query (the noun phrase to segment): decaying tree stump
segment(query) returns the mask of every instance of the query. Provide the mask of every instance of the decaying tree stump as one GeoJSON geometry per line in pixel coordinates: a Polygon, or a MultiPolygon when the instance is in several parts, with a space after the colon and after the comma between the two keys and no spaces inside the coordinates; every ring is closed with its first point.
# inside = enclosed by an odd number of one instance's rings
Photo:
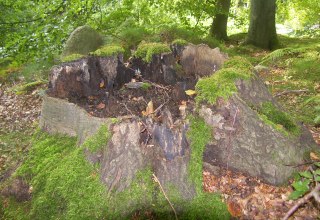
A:
{"type": "MultiPolygon", "coordinates": [[[[97,131],[102,124],[107,125],[111,134],[111,138],[104,148],[96,152],[87,152],[88,159],[92,162],[100,164],[100,171],[101,179],[110,193],[118,193],[127,189],[130,185],[139,171],[150,168],[157,177],[166,191],[170,191],[170,187],[174,187],[184,199],[191,199],[196,196],[196,187],[189,177],[188,168],[191,154],[190,141],[187,136],[190,125],[184,114],[179,116],[179,107],[191,115],[196,113],[193,99],[185,95],[185,90],[194,88],[198,76],[208,76],[221,67],[227,56],[220,53],[218,49],[213,50],[203,45],[198,46],[190,45],[175,52],[175,56],[171,53],[167,53],[153,56],[151,63],[147,63],[137,58],[133,59],[130,68],[125,67],[121,56],[105,57],[89,57],[61,65],[53,68],[48,92],[44,99],[40,126],[50,132],[61,132],[73,136],[78,136],[80,143],[97,131]],[[113,108],[116,103],[111,101],[114,93],[122,88],[129,91],[125,96],[135,96],[131,94],[144,94],[138,97],[129,97],[128,101],[145,100],[145,105],[149,107],[150,101],[144,99],[149,92],[136,93],[125,85],[133,79],[139,77],[155,84],[153,89],[159,89],[163,91],[158,99],[163,99],[162,105],[156,106],[142,117],[140,110],[131,110],[125,103],[121,103],[128,115],[119,117],[116,122],[110,118],[99,118],[95,117],[77,105],[85,100],[99,100],[97,106],[102,109],[109,105],[113,108]],[[176,101],[176,107],[165,106],[170,98],[176,101]],[[181,63],[184,75],[179,74],[177,68],[177,61],[181,63]],[[187,105],[179,102],[189,100],[187,105]],[[93,97],[99,95],[99,99],[93,97]]],[[[265,181],[274,184],[283,184],[295,169],[286,165],[301,163],[303,154],[312,148],[313,143],[310,135],[303,126],[299,137],[287,136],[264,122],[255,110],[265,102],[270,102],[279,107],[259,78],[255,76],[248,80],[239,80],[235,81],[238,92],[226,100],[220,99],[216,104],[201,103],[198,113],[213,130],[213,139],[206,146],[204,157],[205,162],[214,165],[219,165],[242,171],[261,178],[265,181]]],[[[89,105],[83,102],[81,106],[89,105]]],[[[115,118],[119,115],[110,115],[115,118]]]]}

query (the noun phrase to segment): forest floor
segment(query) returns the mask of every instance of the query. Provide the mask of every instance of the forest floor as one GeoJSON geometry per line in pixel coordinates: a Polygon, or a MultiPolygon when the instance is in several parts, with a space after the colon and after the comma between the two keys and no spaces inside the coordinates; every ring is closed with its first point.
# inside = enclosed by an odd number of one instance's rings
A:
{"type": "MultiPolygon", "coordinates": [[[[203,170],[203,186],[205,191],[210,192],[216,192],[220,193],[227,204],[230,212],[233,216],[242,219],[279,219],[283,217],[290,208],[294,205],[296,201],[288,200],[288,196],[293,190],[291,186],[276,187],[263,183],[258,179],[242,174],[223,169],[215,170],[203,170]]],[[[318,97],[320,90],[320,61],[313,62],[311,57],[307,57],[303,54],[293,55],[285,55],[281,58],[264,63],[267,68],[259,73],[269,87],[271,92],[276,95],[278,100],[289,113],[305,123],[311,132],[316,142],[320,145],[320,127],[316,127],[313,122],[315,112],[314,108],[317,103],[313,101],[313,97],[318,97]],[[289,60],[289,63],[284,63],[284,59],[289,60]],[[299,90],[301,92],[291,92],[299,90]]],[[[46,86],[40,84],[24,94],[17,95],[13,88],[25,83],[22,80],[14,83],[0,83],[0,182],[8,178],[25,158],[31,145],[31,135],[37,127],[41,108],[41,95],[46,86]]],[[[260,63],[270,52],[258,49],[248,46],[237,46],[236,39],[227,45],[227,52],[232,56],[237,55],[246,56],[250,61],[256,65],[260,63]]],[[[304,205],[293,215],[292,219],[316,219],[320,214],[319,204],[310,201],[304,205]]],[[[295,43],[306,46],[310,42],[310,45],[316,41],[310,40],[305,42],[297,40],[288,45],[291,46],[295,43]]],[[[287,44],[289,39],[283,39],[287,44]]]]}

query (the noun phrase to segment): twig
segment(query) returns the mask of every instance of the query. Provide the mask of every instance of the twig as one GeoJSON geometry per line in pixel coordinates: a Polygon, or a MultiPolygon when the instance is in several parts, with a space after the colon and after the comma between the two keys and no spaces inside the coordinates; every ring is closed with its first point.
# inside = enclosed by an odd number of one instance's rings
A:
{"type": "Polygon", "coordinates": [[[129,109],[125,103],[121,103],[131,115],[134,115],[132,111],[129,109]]]}
{"type": "Polygon", "coordinates": [[[317,200],[318,196],[319,198],[318,191],[320,191],[320,184],[318,184],[311,192],[307,194],[303,197],[297,201],[297,202],[286,214],[283,219],[283,220],[287,220],[290,216],[296,212],[300,206],[306,203],[307,201],[313,197],[317,200]]]}
{"type": "Polygon", "coordinates": [[[154,173],[153,175],[152,173],[154,181],[159,185],[162,192],[168,202],[172,209],[175,215],[175,219],[178,220],[178,219],[176,211],[173,206],[166,194],[159,180],[154,173]]]}
{"type": "Polygon", "coordinates": [[[291,93],[299,94],[300,93],[309,92],[309,90],[307,89],[304,89],[300,90],[286,90],[282,92],[275,94],[274,97],[276,97],[291,93]]]}
{"type": "Polygon", "coordinates": [[[169,102],[169,100],[166,101],[166,102],[162,104],[155,110],[150,114],[156,114],[165,104],[169,102]]]}
{"type": "Polygon", "coordinates": [[[167,91],[170,90],[169,88],[162,86],[158,84],[152,82],[148,80],[143,80],[143,82],[146,82],[157,88],[159,88],[167,91]]]}

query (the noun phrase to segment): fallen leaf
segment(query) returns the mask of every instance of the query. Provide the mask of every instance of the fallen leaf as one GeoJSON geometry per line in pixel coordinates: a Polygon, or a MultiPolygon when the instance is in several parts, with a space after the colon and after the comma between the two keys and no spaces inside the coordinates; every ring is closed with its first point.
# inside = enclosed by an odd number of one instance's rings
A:
{"type": "Polygon", "coordinates": [[[186,90],[185,92],[188,96],[192,96],[196,94],[196,91],[194,90],[186,90]]]}
{"type": "Polygon", "coordinates": [[[98,104],[96,108],[102,110],[100,109],[104,109],[106,105],[105,104],[101,102],[102,103],[98,104]]]}
{"type": "Polygon", "coordinates": [[[142,111],[142,115],[145,116],[149,116],[147,115],[153,114],[154,110],[154,108],[152,100],[147,104],[146,111],[142,111]]]}
{"type": "Polygon", "coordinates": [[[106,85],[105,84],[104,80],[102,80],[99,85],[100,88],[102,88],[106,85]]]}
{"type": "Polygon", "coordinates": [[[228,210],[233,217],[238,217],[242,215],[242,211],[240,205],[234,201],[231,200],[227,202],[227,204],[228,210]]]}
{"type": "Polygon", "coordinates": [[[320,160],[319,156],[315,153],[314,152],[310,152],[310,156],[311,160],[315,161],[319,161],[320,160]]]}

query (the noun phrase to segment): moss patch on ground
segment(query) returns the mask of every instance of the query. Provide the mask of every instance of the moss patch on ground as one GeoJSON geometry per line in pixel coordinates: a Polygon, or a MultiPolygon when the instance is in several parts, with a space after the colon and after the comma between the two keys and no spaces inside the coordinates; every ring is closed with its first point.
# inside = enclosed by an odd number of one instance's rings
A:
{"type": "Polygon", "coordinates": [[[156,54],[159,54],[167,52],[172,52],[167,44],[159,43],[140,43],[134,55],[135,56],[141,58],[146,62],[148,62],[148,63],[152,61],[152,56],[156,54]]]}
{"type": "Polygon", "coordinates": [[[316,96],[319,94],[320,88],[320,51],[319,38],[311,39],[306,39],[290,38],[281,36],[280,38],[288,48],[284,48],[280,50],[275,51],[263,59],[270,69],[270,73],[262,75],[265,81],[268,81],[270,91],[274,94],[280,93],[284,91],[297,90],[308,90],[308,92],[298,93],[300,94],[290,93],[277,97],[278,100],[287,112],[297,121],[301,121],[307,124],[315,124],[314,121],[318,114],[316,109],[318,105],[316,96]]]}
{"type": "Polygon", "coordinates": [[[235,83],[236,80],[248,80],[253,76],[252,69],[252,65],[245,59],[240,57],[236,57],[227,61],[226,61],[223,68],[216,72],[212,75],[206,78],[200,79],[196,85],[197,96],[196,99],[197,103],[203,102],[207,102],[210,104],[215,104],[217,99],[217,98],[221,97],[227,100],[230,97],[237,92],[237,89],[235,83]]]}
{"type": "Polygon", "coordinates": [[[120,54],[123,54],[125,51],[123,47],[116,45],[107,45],[103,47],[99,49],[98,49],[95,51],[90,53],[90,55],[99,56],[112,56],[120,54]]]}
{"type": "Polygon", "coordinates": [[[76,139],[62,136],[51,136],[42,132],[37,132],[33,138],[33,145],[28,158],[22,166],[18,170],[15,175],[24,177],[28,180],[29,184],[33,187],[32,198],[30,202],[30,208],[25,216],[20,216],[21,212],[10,212],[10,210],[21,208],[25,204],[7,203],[8,208],[3,215],[7,219],[101,219],[106,216],[107,210],[105,188],[99,179],[99,175],[92,165],[87,162],[84,156],[83,149],[76,146],[76,139]]]}
{"type": "Polygon", "coordinates": [[[20,95],[30,92],[34,90],[38,87],[42,85],[47,83],[46,81],[38,80],[40,81],[36,81],[28,83],[27,83],[13,87],[12,86],[12,91],[13,91],[18,95],[20,95]]]}

